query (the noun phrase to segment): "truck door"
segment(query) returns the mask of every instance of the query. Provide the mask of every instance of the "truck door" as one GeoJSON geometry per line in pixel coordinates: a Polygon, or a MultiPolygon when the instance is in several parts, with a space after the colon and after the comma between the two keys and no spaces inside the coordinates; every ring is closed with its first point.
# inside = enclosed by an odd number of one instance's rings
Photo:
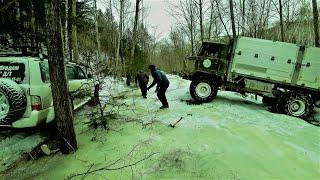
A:
{"type": "Polygon", "coordinates": [[[299,85],[315,89],[319,89],[320,91],[320,48],[313,47],[310,47],[306,48],[305,52],[301,66],[301,70],[299,75],[298,78],[297,85],[299,85]]]}

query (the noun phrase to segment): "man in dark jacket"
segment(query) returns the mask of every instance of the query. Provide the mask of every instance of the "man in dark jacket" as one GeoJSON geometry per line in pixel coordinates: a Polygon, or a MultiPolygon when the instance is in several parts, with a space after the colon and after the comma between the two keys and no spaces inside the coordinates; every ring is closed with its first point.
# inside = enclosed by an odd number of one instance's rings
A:
{"type": "Polygon", "coordinates": [[[135,79],[135,83],[138,84],[139,84],[139,85],[143,98],[147,98],[147,87],[149,79],[149,76],[145,73],[141,71],[139,71],[136,75],[135,79]]]}
{"type": "Polygon", "coordinates": [[[164,73],[157,69],[155,65],[150,65],[149,68],[151,72],[152,78],[153,76],[153,80],[152,84],[148,87],[148,91],[150,89],[157,84],[156,89],[157,96],[160,101],[161,101],[162,105],[160,108],[160,109],[169,108],[169,107],[166,96],[165,94],[167,89],[169,86],[169,81],[164,73]]]}

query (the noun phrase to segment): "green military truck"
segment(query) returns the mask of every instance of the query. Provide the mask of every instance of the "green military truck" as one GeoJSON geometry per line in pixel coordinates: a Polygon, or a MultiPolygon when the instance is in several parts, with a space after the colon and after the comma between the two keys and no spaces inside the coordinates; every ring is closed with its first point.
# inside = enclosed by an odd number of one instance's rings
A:
{"type": "Polygon", "coordinates": [[[242,94],[249,93],[253,93],[263,97],[263,102],[268,104],[277,112],[300,118],[305,119],[312,115],[315,106],[320,107],[320,48],[301,46],[294,44],[253,38],[245,37],[239,37],[227,43],[203,42],[201,47],[198,52],[197,56],[188,57],[188,60],[194,61],[195,67],[192,72],[183,75],[184,78],[192,81],[190,87],[190,93],[193,99],[197,102],[204,103],[212,101],[217,95],[218,90],[234,91],[242,94]]]}

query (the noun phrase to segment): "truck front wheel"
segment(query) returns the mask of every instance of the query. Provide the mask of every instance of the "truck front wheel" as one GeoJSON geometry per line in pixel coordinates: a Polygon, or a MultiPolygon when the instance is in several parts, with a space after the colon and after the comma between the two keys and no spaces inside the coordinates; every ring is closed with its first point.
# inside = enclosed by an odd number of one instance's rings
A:
{"type": "Polygon", "coordinates": [[[284,109],[285,114],[295,117],[303,119],[307,119],[312,114],[314,106],[313,105],[312,99],[309,96],[302,93],[296,92],[292,92],[286,99],[284,109]]]}
{"type": "Polygon", "coordinates": [[[218,89],[217,84],[216,82],[210,79],[206,78],[200,78],[192,81],[190,87],[190,93],[193,99],[197,102],[202,103],[206,103],[210,102],[216,97],[218,89]]]}

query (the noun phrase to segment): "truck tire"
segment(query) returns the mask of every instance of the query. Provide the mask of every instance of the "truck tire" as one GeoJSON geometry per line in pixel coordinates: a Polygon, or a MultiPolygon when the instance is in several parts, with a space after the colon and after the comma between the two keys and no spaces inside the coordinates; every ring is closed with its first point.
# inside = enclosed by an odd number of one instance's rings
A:
{"type": "Polygon", "coordinates": [[[275,104],[276,98],[273,97],[263,96],[262,101],[262,103],[266,105],[267,106],[273,106],[275,104]]]}
{"type": "Polygon", "coordinates": [[[0,78],[0,124],[5,125],[7,125],[22,117],[22,116],[26,110],[27,106],[27,100],[25,94],[23,90],[18,84],[13,81],[9,79],[0,78]]]}
{"type": "Polygon", "coordinates": [[[208,78],[197,78],[191,82],[190,89],[190,93],[192,97],[196,102],[201,103],[206,103],[210,102],[216,97],[218,89],[217,83],[215,81],[208,78]]]}
{"type": "Polygon", "coordinates": [[[286,99],[286,101],[284,106],[284,110],[285,114],[295,117],[303,119],[306,119],[311,116],[313,112],[314,106],[312,99],[309,96],[299,92],[291,92],[286,99]]]}
{"type": "Polygon", "coordinates": [[[317,108],[320,108],[320,100],[316,100],[314,104],[317,108]]]}

